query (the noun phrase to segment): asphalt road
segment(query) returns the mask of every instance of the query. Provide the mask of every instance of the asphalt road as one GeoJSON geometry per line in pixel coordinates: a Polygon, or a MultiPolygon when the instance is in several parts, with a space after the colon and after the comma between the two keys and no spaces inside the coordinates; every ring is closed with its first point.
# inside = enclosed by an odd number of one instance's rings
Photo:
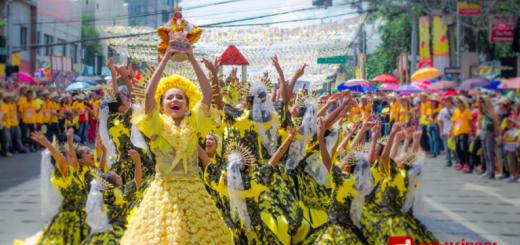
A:
{"type": "MultiPolygon", "coordinates": [[[[483,242],[495,242],[499,245],[509,244],[513,245],[520,244],[520,183],[506,183],[500,180],[484,180],[474,175],[462,173],[451,168],[444,167],[443,156],[435,159],[430,158],[426,160],[424,185],[425,196],[421,211],[415,211],[416,215],[434,234],[442,242],[483,242]]],[[[11,158],[0,158],[0,244],[12,244],[14,239],[23,239],[32,235],[42,229],[48,219],[41,216],[39,212],[39,189],[40,153],[29,153],[31,154],[16,155],[11,158]]]]}

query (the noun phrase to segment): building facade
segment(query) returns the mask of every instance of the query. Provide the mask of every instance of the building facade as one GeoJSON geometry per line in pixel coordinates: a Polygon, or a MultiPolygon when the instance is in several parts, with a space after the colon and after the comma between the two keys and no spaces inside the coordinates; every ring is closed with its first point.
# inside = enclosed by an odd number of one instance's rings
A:
{"type": "Polygon", "coordinates": [[[175,5],[176,2],[181,2],[181,0],[125,0],[126,3],[128,3],[128,22],[130,25],[141,26],[148,26],[156,28],[166,23],[169,19],[173,17],[173,13],[172,9],[175,5]]]}

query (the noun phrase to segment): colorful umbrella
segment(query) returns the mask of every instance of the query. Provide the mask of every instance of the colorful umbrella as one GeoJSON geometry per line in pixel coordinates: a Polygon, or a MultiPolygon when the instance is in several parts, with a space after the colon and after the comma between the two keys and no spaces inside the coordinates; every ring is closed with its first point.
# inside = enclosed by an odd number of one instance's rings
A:
{"type": "Polygon", "coordinates": [[[516,78],[510,79],[503,82],[497,87],[500,89],[520,89],[520,77],[518,77],[516,78]]]}
{"type": "Polygon", "coordinates": [[[16,73],[13,73],[13,75],[18,76],[20,82],[33,82],[34,80],[34,79],[29,73],[25,72],[20,72],[16,73]]]}
{"type": "Polygon", "coordinates": [[[382,84],[379,88],[381,90],[394,90],[400,87],[398,86],[400,85],[388,83],[384,83],[386,84],[382,84]]]}
{"type": "Polygon", "coordinates": [[[469,79],[461,83],[461,85],[457,88],[460,90],[464,90],[468,91],[472,89],[476,89],[476,88],[484,86],[489,85],[489,80],[484,78],[471,78],[473,79],[469,79]]]}
{"type": "Polygon", "coordinates": [[[428,86],[432,84],[431,83],[430,81],[423,80],[419,80],[421,81],[416,81],[412,83],[414,85],[424,90],[427,89],[428,86]]]}
{"type": "Polygon", "coordinates": [[[457,91],[453,90],[450,90],[446,92],[441,95],[442,98],[444,98],[448,96],[452,96],[457,95],[457,91]]]}
{"type": "Polygon", "coordinates": [[[90,88],[94,86],[93,84],[85,82],[75,82],[71,84],[64,90],[67,91],[72,91],[84,89],[90,88]]]}
{"type": "Polygon", "coordinates": [[[504,82],[500,81],[491,81],[490,84],[482,87],[483,89],[494,90],[503,90],[499,88],[498,87],[504,82]]]}
{"type": "Polygon", "coordinates": [[[395,77],[387,74],[383,74],[383,75],[376,76],[373,80],[372,78],[372,82],[376,82],[393,83],[397,83],[400,81],[395,77]]]}
{"type": "Polygon", "coordinates": [[[352,79],[342,83],[343,84],[348,87],[349,86],[362,85],[366,84],[370,84],[371,83],[367,80],[363,79],[352,79]]]}
{"type": "Polygon", "coordinates": [[[423,68],[418,70],[412,75],[411,80],[413,81],[426,80],[433,79],[440,76],[441,75],[440,71],[434,68],[423,68]]]}
{"type": "Polygon", "coordinates": [[[78,77],[73,81],[78,82],[84,82],[92,84],[93,86],[97,85],[96,81],[93,77],[89,77],[81,76],[79,77],[78,77]]]}
{"type": "Polygon", "coordinates": [[[419,93],[424,91],[418,87],[414,85],[402,85],[397,89],[396,88],[395,92],[404,93],[419,93]]]}
{"type": "Polygon", "coordinates": [[[433,83],[429,85],[428,85],[427,89],[444,89],[457,87],[459,85],[455,82],[449,81],[438,81],[440,82],[433,83]]]}

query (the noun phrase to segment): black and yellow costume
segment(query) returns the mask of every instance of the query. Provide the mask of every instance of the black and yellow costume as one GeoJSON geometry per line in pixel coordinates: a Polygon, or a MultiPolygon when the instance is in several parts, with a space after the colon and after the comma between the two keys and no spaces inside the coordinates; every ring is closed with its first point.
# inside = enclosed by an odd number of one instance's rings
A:
{"type": "Polygon", "coordinates": [[[247,211],[251,221],[250,232],[239,219],[236,223],[231,219],[228,187],[226,181],[227,173],[226,166],[226,162],[221,162],[220,167],[212,162],[205,168],[205,184],[218,194],[221,205],[216,204],[223,214],[226,224],[233,234],[233,239],[235,244],[281,244],[277,237],[266,224],[262,222],[261,211],[259,207],[259,198],[260,194],[268,189],[274,182],[274,168],[269,164],[261,166],[254,166],[250,169],[246,168],[241,173],[244,189],[244,194],[247,205],[247,211]]]}
{"type": "Polygon", "coordinates": [[[85,205],[87,197],[86,184],[72,167],[67,166],[67,177],[64,177],[59,167],[55,167],[52,174],[51,179],[52,184],[58,187],[63,200],[58,214],[53,217],[43,231],[24,241],[15,241],[14,245],[29,244],[46,244],[59,245],[80,244],[86,238],[89,233],[89,227],[86,221],[85,205]]]}
{"type": "Polygon", "coordinates": [[[358,244],[363,245],[368,244],[360,229],[356,227],[350,217],[351,204],[354,198],[355,193],[354,189],[355,179],[353,174],[342,172],[340,168],[334,165],[333,164],[330,173],[332,180],[332,197],[330,203],[328,214],[328,222],[322,226],[312,231],[303,244],[358,244]]]}
{"type": "Polygon", "coordinates": [[[390,159],[389,169],[386,169],[384,165],[380,161],[376,161],[372,166],[371,170],[374,180],[374,189],[372,193],[366,196],[365,208],[363,213],[363,217],[360,221],[362,228],[362,232],[370,244],[386,244],[391,236],[409,236],[413,237],[415,241],[419,241],[425,243],[436,243],[437,239],[433,235],[421,222],[414,217],[411,211],[404,213],[401,210],[405,201],[408,188],[408,173],[406,169],[398,167],[394,161],[390,159]]]}
{"type": "Polygon", "coordinates": [[[94,245],[118,245],[126,230],[128,222],[128,216],[131,210],[129,203],[133,202],[137,198],[138,192],[138,188],[134,180],[133,180],[121,186],[116,188],[103,190],[103,198],[105,210],[110,224],[112,225],[112,229],[102,232],[97,232],[89,234],[87,238],[81,243],[85,245],[89,244],[94,245]]]}

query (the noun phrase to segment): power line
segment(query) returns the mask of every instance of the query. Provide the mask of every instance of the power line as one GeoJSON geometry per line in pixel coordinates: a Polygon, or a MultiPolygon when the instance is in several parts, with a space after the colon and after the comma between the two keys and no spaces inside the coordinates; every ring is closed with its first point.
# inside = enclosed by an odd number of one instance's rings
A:
{"type": "MultiPolygon", "coordinates": [[[[132,37],[156,33],[156,31],[152,31],[150,32],[141,33],[133,34],[129,34],[116,36],[93,38],[87,39],[83,39],[72,41],[64,42],[49,44],[37,45],[15,46],[12,48],[18,48],[21,50],[16,50],[12,52],[19,52],[29,50],[49,47],[58,46],[69,44],[88,42],[95,41],[110,39],[132,37]]],[[[294,10],[271,14],[236,20],[204,25],[199,25],[199,27],[227,27],[221,25],[229,23],[246,21],[249,20],[259,19],[269,17],[280,15],[311,10],[316,8],[306,8],[304,9],[294,10]]],[[[345,15],[354,13],[354,12],[350,13],[346,13],[345,15]]],[[[265,25],[270,23],[262,23],[265,25]]],[[[342,5],[335,5],[338,6],[344,6],[342,5]]],[[[242,25],[248,25],[247,23],[242,25]]],[[[302,21],[300,20],[294,20],[297,21],[302,21]]],[[[290,22],[287,21],[283,23],[290,22]]],[[[356,13],[360,12],[355,12],[356,13]]]]}

